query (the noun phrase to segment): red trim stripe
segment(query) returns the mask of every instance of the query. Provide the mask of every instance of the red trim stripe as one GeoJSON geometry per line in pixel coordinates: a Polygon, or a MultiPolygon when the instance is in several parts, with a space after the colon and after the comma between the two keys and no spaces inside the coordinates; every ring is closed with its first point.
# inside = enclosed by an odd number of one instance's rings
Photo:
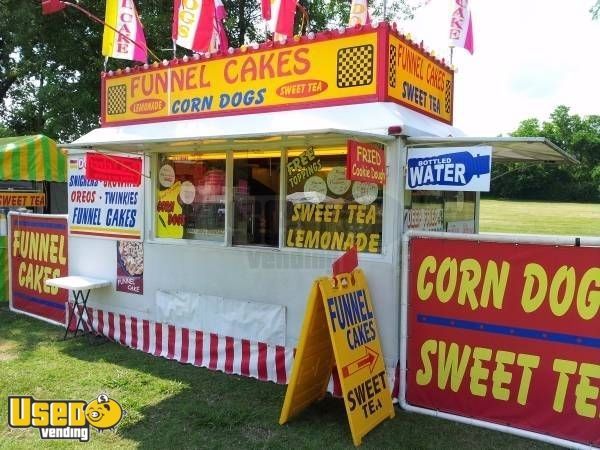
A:
{"type": "Polygon", "coordinates": [[[138,347],[138,337],[137,320],[135,317],[131,317],[130,321],[131,331],[131,347],[137,349],[138,347]]]}
{"type": "MultiPolygon", "coordinates": [[[[195,351],[193,365],[207,367],[213,370],[222,368],[227,373],[238,373],[244,376],[255,376],[250,373],[256,373],[258,379],[263,381],[270,380],[284,385],[288,380],[286,363],[291,354],[295,355],[296,349],[287,349],[282,346],[273,346],[260,342],[252,342],[246,339],[238,339],[228,336],[221,337],[217,334],[210,332],[209,353],[204,359],[204,332],[182,328],[179,338],[175,325],[168,325],[167,331],[167,358],[174,359],[176,351],[180,348],[179,362],[187,363],[190,356],[190,339],[195,339],[195,351]],[[224,339],[225,344],[222,348],[218,342],[224,339]],[[241,351],[236,353],[236,345],[240,345],[241,351]],[[256,366],[249,366],[254,359],[256,366]],[[239,361],[240,367],[236,368],[239,361]]],[[[141,333],[137,328],[140,319],[130,317],[131,327],[125,327],[127,316],[119,314],[119,326],[120,336],[118,342],[123,344],[130,339],[132,347],[160,357],[163,349],[163,324],[143,320],[141,333]],[[155,334],[155,343],[154,348],[150,348],[151,332],[155,334]],[[128,338],[127,333],[131,333],[128,338]]],[[[97,314],[98,331],[104,335],[104,326],[107,320],[109,329],[107,337],[114,339],[115,323],[115,314],[111,312],[106,313],[98,309],[97,314]],[[108,313],[108,319],[104,315],[108,313]]],[[[333,368],[329,388],[334,396],[342,396],[340,379],[336,368],[333,368]]],[[[394,376],[390,378],[392,399],[398,398],[400,381],[399,364],[394,370],[394,376]]],[[[85,325],[92,320],[94,311],[89,307],[89,318],[85,325]]],[[[78,308],[78,312],[82,312],[82,308],[78,308]]]]}
{"type": "Polygon", "coordinates": [[[181,352],[179,360],[180,362],[184,363],[188,361],[189,349],[189,329],[185,328],[181,328],[181,352]]]}
{"type": "Polygon", "coordinates": [[[173,325],[169,325],[168,328],[168,335],[167,340],[168,338],[167,356],[165,356],[169,359],[174,359],[175,347],[176,333],[175,326],[173,325]]]}
{"type": "Polygon", "coordinates": [[[104,312],[100,310],[98,310],[98,330],[96,331],[100,332],[98,333],[104,335],[104,312]]]}
{"type": "Polygon", "coordinates": [[[231,337],[226,337],[225,354],[225,364],[224,369],[226,373],[233,373],[234,355],[234,339],[231,337]]]}
{"type": "Polygon", "coordinates": [[[261,380],[268,380],[267,363],[267,344],[259,342],[258,345],[258,378],[261,380]]]}
{"type": "Polygon", "coordinates": [[[143,346],[142,350],[146,353],[150,353],[150,338],[149,340],[150,334],[150,325],[148,320],[143,320],[143,346]]]}
{"type": "Polygon", "coordinates": [[[218,355],[218,335],[211,332],[210,337],[210,353],[209,368],[213,370],[217,369],[218,355]]]}
{"type": "Polygon", "coordinates": [[[194,364],[198,366],[202,366],[203,360],[203,333],[200,331],[196,331],[195,334],[195,355],[194,364]]]}
{"type": "Polygon", "coordinates": [[[127,330],[126,329],[126,318],[123,314],[119,315],[120,329],[119,342],[124,345],[126,345],[127,330]]]}
{"type": "Polygon", "coordinates": [[[155,323],[155,346],[154,355],[156,356],[160,356],[162,351],[162,324],[158,323],[155,323]]]}
{"type": "Polygon", "coordinates": [[[250,341],[246,339],[242,339],[242,355],[240,371],[243,376],[250,376],[250,341]]]}
{"type": "Polygon", "coordinates": [[[285,364],[285,348],[281,346],[276,346],[275,364],[277,377],[277,383],[281,384],[285,384],[287,378],[285,364]]]}
{"type": "Polygon", "coordinates": [[[115,328],[114,321],[114,313],[110,312],[108,314],[108,335],[107,337],[112,340],[114,340],[114,332],[115,328]]]}
{"type": "Polygon", "coordinates": [[[75,236],[79,235],[88,236],[98,236],[114,238],[133,239],[139,239],[142,237],[139,235],[128,234],[108,233],[92,232],[76,231],[70,230],[70,234],[75,236]]]}

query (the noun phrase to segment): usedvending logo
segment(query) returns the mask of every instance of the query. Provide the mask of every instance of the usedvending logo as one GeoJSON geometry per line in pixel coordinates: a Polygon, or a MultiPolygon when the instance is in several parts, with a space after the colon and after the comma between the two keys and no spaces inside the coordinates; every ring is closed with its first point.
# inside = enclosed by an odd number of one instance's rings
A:
{"type": "Polygon", "coordinates": [[[102,431],[115,428],[124,415],[124,411],[119,403],[102,393],[95,399],[89,402],[78,400],[36,400],[30,396],[8,396],[8,425],[13,428],[35,428],[39,429],[41,439],[72,439],[87,442],[90,437],[90,425],[98,431],[102,431]]]}

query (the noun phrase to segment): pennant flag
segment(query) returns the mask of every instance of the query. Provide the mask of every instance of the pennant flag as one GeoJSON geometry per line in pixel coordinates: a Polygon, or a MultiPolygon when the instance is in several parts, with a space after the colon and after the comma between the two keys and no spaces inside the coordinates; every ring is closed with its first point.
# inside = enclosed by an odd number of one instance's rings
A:
{"type": "Polygon", "coordinates": [[[364,25],[370,22],[369,18],[368,9],[368,0],[352,0],[348,26],[353,27],[357,25],[364,25]]]}
{"type": "Polygon", "coordinates": [[[61,1],[59,0],[42,0],[41,4],[42,8],[42,15],[46,15],[61,11],[67,7],[68,6],[61,1]]]}
{"type": "Polygon", "coordinates": [[[270,10],[271,14],[271,18],[268,24],[269,30],[276,36],[284,36],[289,38],[293,36],[293,32],[295,12],[297,4],[297,0],[271,0],[270,10]]]}
{"type": "Polygon", "coordinates": [[[215,0],[215,17],[213,35],[210,51],[214,52],[227,49],[229,46],[228,38],[226,32],[223,22],[227,17],[227,14],[224,6],[221,0],[215,0]]]}
{"type": "Polygon", "coordinates": [[[450,32],[449,36],[450,40],[450,47],[461,47],[466,49],[469,53],[473,54],[474,50],[473,31],[472,20],[468,2],[468,0],[455,0],[455,6],[450,25],[450,32]]]}
{"type": "Polygon", "coordinates": [[[102,47],[102,55],[108,57],[131,60],[141,62],[146,62],[148,52],[142,25],[137,14],[133,0],[107,0],[106,5],[105,22],[102,47]]]}
{"type": "Polygon", "coordinates": [[[335,276],[344,273],[351,273],[358,265],[358,257],[357,248],[355,244],[354,246],[333,262],[332,267],[333,276],[335,276]]]}
{"type": "Polygon", "coordinates": [[[267,21],[271,20],[271,0],[261,0],[261,10],[263,19],[267,21]]]}
{"type": "Polygon", "coordinates": [[[174,7],[174,13],[172,29],[172,38],[175,43],[180,46],[200,53],[213,52],[224,49],[228,47],[228,39],[223,25],[223,21],[226,17],[226,12],[223,4],[221,0],[204,0],[191,2],[184,0],[175,0],[174,7]]]}

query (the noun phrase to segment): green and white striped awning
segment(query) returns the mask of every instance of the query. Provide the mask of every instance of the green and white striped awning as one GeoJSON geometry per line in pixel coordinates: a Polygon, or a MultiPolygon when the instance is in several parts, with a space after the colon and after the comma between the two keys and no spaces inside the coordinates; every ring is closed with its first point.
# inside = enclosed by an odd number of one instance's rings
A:
{"type": "Polygon", "coordinates": [[[0,138],[0,180],[54,181],[59,182],[65,182],[67,177],[66,155],[63,151],[57,148],[55,141],[43,135],[0,138]]]}

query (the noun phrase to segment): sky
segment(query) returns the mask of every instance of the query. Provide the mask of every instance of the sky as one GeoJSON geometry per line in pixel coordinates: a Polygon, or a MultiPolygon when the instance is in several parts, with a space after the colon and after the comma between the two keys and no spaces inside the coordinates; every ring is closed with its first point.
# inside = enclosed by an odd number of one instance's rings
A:
{"type": "MultiPolygon", "coordinates": [[[[534,118],[548,122],[550,113],[560,104],[570,107],[571,114],[587,115],[600,113],[600,20],[592,20],[589,10],[596,0],[469,0],[473,22],[475,50],[473,56],[461,48],[454,48],[453,64],[456,68],[455,81],[454,125],[470,136],[484,137],[506,135],[516,129],[523,119],[534,118]]],[[[413,42],[423,41],[426,48],[435,51],[436,56],[449,58],[448,37],[451,9],[456,0],[439,0],[421,1],[413,0],[412,4],[428,3],[416,11],[414,21],[398,22],[399,28],[412,35],[413,42]]]]}

